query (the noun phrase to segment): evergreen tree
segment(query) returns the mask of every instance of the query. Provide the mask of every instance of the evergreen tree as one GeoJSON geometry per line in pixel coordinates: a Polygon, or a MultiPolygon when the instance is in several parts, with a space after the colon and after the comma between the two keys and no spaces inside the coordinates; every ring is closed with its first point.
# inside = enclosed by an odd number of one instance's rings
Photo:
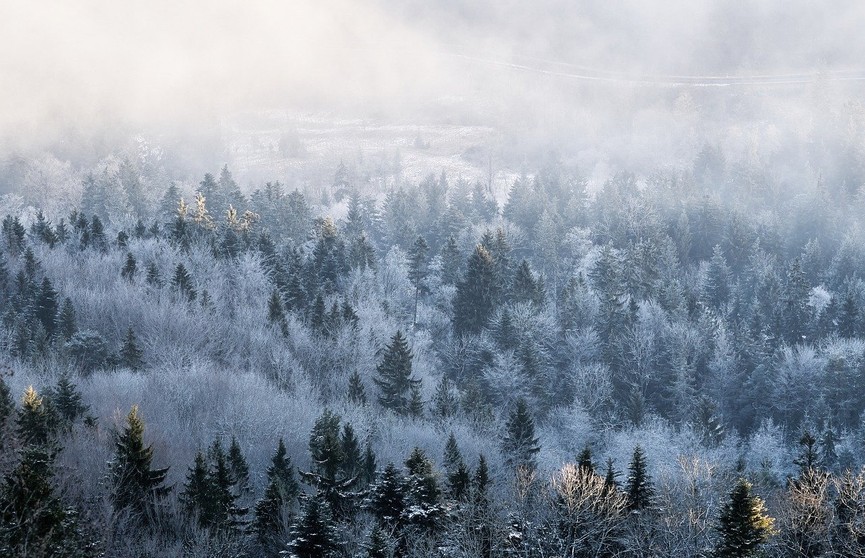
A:
{"type": "Polygon", "coordinates": [[[53,452],[46,448],[30,446],[24,449],[19,462],[5,477],[0,492],[0,553],[10,557],[81,558],[96,555],[93,546],[83,535],[78,526],[75,512],[63,505],[54,488],[53,452]]]}
{"type": "Polygon", "coordinates": [[[848,292],[843,302],[838,320],[838,334],[844,338],[851,338],[855,337],[858,331],[858,326],[859,316],[858,307],[855,299],[852,293],[848,292]]]}
{"type": "Polygon", "coordinates": [[[44,276],[39,292],[37,306],[36,316],[44,329],[49,339],[52,338],[56,330],[58,310],[58,294],[54,289],[49,279],[44,276]]]}
{"type": "Polygon", "coordinates": [[[809,472],[817,470],[819,458],[816,438],[812,435],[810,431],[805,430],[797,443],[801,446],[801,452],[793,461],[800,469],[800,477],[805,477],[809,472]]]}
{"type": "Polygon", "coordinates": [[[525,467],[532,470],[536,469],[535,455],[540,451],[539,440],[535,435],[535,428],[534,421],[529,412],[525,400],[520,398],[510,413],[506,425],[506,430],[502,445],[502,451],[505,456],[507,464],[513,468],[525,467]]]}
{"type": "Polygon", "coordinates": [[[288,545],[291,558],[329,558],[337,555],[340,547],[338,535],[328,503],[320,494],[316,494],[307,500],[302,517],[292,528],[291,541],[288,545]]]}
{"type": "Polygon", "coordinates": [[[211,463],[208,473],[209,495],[209,501],[213,515],[211,526],[219,530],[231,530],[239,526],[242,522],[241,517],[246,514],[247,510],[237,505],[238,495],[235,489],[236,485],[230,464],[219,440],[213,442],[208,453],[211,463]]]}
{"type": "Polygon", "coordinates": [[[543,289],[539,280],[535,278],[526,260],[522,260],[516,270],[511,288],[511,300],[515,303],[530,303],[538,307],[542,305],[544,297],[543,289]]]}
{"type": "Polygon", "coordinates": [[[366,508],[380,521],[392,527],[399,525],[402,519],[402,515],[406,507],[406,481],[391,461],[370,489],[366,504],[366,508]]]}
{"type": "MultiPolygon", "coordinates": [[[[11,390],[5,381],[1,372],[0,374],[0,432],[3,432],[3,427],[7,419],[11,416],[14,411],[14,402],[11,395],[11,390]]],[[[0,450],[3,447],[2,438],[0,438],[0,450]]]]}
{"type": "Polygon", "coordinates": [[[471,482],[470,474],[459,449],[453,432],[451,432],[446,443],[444,455],[443,466],[447,474],[450,495],[457,500],[462,500],[467,497],[470,488],[471,482]]]}
{"type": "Polygon", "coordinates": [[[454,300],[454,314],[453,323],[454,333],[458,335],[477,333],[484,327],[495,309],[495,302],[499,295],[498,279],[496,275],[496,266],[492,256],[483,246],[478,245],[468,261],[468,268],[465,278],[458,283],[457,290],[454,300]]]}
{"type": "Polygon", "coordinates": [[[383,407],[391,410],[401,415],[409,414],[412,410],[412,386],[419,386],[420,380],[412,378],[412,353],[401,331],[397,331],[385,349],[382,362],[377,366],[377,377],[373,379],[381,391],[378,400],[383,407]]]}
{"type": "Polygon", "coordinates": [[[434,528],[442,517],[444,510],[439,504],[440,491],[437,480],[433,472],[433,463],[420,448],[415,447],[405,463],[408,473],[406,499],[411,511],[407,519],[412,523],[428,529],[434,528]]]}
{"type": "Polygon", "coordinates": [[[362,477],[364,484],[370,484],[375,480],[377,467],[376,457],[372,447],[371,439],[367,438],[362,464],[362,477]]]}
{"type": "Polygon", "coordinates": [[[179,263],[175,269],[171,282],[171,287],[189,302],[193,301],[196,297],[197,293],[193,285],[191,276],[182,263],[179,263]]]}
{"type": "Polygon", "coordinates": [[[452,388],[451,382],[448,379],[446,374],[443,374],[437,386],[433,399],[433,414],[438,418],[444,420],[456,415],[459,409],[459,401],[458,396],[452,388]]]}
{"type": "Polygon", "coordinates": [[[77,389],[70,379],[68,374],[64,372],[59,376],[56,386],[52,389],[48,395],[48,399],[60,419],[70,426],[89,409],[89,406],[83,404],[81,394],[77,389]]]}
{"type": "Polygon", "coordinates": [[[243,454],[236,436],[232,435],[229,451],[227,457],[231,479],[234,485],[239,492],[251,492],[249,476],[249,466],[243,454]]]}
{"type": "Polygon", "coordinates": [[[428,264],[427,260],[428,246],[425,240],[422,236],[418,236],[413,245],[409,255],[409,279],[411,280],[415,290],[413,318],[412,324],[416,327],[418,303],[422,288],[422,282],[426,278],[428,271],[428,264]]]}
{"type": "Polygon", "coordinates": [[[592,453],[590,445],[587,443],[582,450],[578,456],[577,461],[577,465],[580,470],[592,473],[596,473],[596,467],[592,459],[592,453]]]}
{"type": "Polygon", "coordinates": [[[194,463],[188,470],[184,489],[180,496],[180,500],[187,517],[196,519],[199,526],[206,527],[212,523],[214,514],[211,504],[211,488],[206,459],[202,451],[197,451],[194,463]]]}
{"type": "Polygon", "coordinates": [[[131,282],[133,281],[137,268],[137,263],[134,257],[130,251],[127,255],[124,265],[121,271],[121,277],[131,282]]]}
{"type": "Polygon", "coordinates": [[[268,301],[268,322],[280,328],[285,336],[287,333],[287,324],[285,312],[279,290],[275,288],[272,293],[268,301]]]}
{"type": "Polygon", "coordinates": [[[454,236],[449,236],[441,250],[442,269],[441,276],[442,282],[446,284],[453,285],[457,284],[460,278],[462,263],[462,256],[454,236]]]}
{"type": "Polygon", "coordinates": [[[367,399],[364,386],[361,378],[357,370],[354,370],[349,379],[348,394],[348,400],[355,404],[363,406],[366,405],[367,399]]]}
{"type": "Polygon", "coordinates": [[[340,470],[343,476],[349,479],[354,478],[361,474],[363,455],[362,457],[360,445],[353,428],[350,424],[346,423],[343,427],[342,437],[341,438],[342,460],[340,464],[340,470]]]}
{"type": "Polygon", "coordinates": [[[158,288],[162,286],[162,281],[160,272],[158,267],[155,262],[151,262],[147,264],[147,269],[146,280],[147,284],[152,286],[158,288]]]}
{"type": "Polygon", "coordinates": [[[25,444],[41,446],[47,445],[53,433],[55,420],[51,411],[33,387],[29,386],[24,393],[21,408],[17,416],[17,433],[20,440],[25,444]]]}
{"type": "Polygon", "coordinates": [[[120,353],[120,365],[134,371],[140,371],[145,365],[143,358],[143,350],[139,347],[132,328],[129,327],[122,347],[120,353]]]}
{"type": "Polygon", "coordinates": [[[654,490],[651,483],[651,479],[648,474],[645,453],[641,447],[637,445],[634,450],[632,458],[628,470],[628,476],[625,490],[627,498],[627,509],[630,511],[637,511],[652,508],[654,499],[654,490]]]}
{"type": "Polygon", "coordinates": [[[105,233],[103,223],[97,215],[94,215],[91,220],[90,227],[90,243],[93,247],[102,252],[107,252],[108,248],[108,242],[105,233]]]}
{"type": "Polygon", "coordinates": [[[153,454],[153,447],[144,445],[144,423],[139,415],[137,406],[132,406],[122,431],[115,436],[115,454],[110,466],[110,473],[112,489],[111,498],[115,511],[125,510],[134,515],[136,519],[149,526],[155,524],[157,512],[156,503],[171,490],[163,485],[169,468],[151,469],[153,454]]]}
{"type": "Polygon", "coordinates": [[[751,484],[743,479],[740,479],[730,494],[728,502],[724,504],[719,520],[718,530],[720,538],[714,554],[719,558],[745,558],[759,555],[759,548],[769,537],[772,533],[774,520],[766,514],[763,502],[759,497],[751,494],[751,484]]]}
{"type": "Polygon", "coordinates": [[[413,418],[422,418],[424,413],[424,405],[422,399],[420,387],[420,382],[412,384],[410,388],[410,397],[408,414],[413,418]]]}
{"type": "Polygon", "coordinates": [[[370,534],[368,543],[364,546],[367,558],[389,558],[391,555],[389,546],[383,530],[379,524],[376,524],[373,528],[370,534]]]}
{"type": "Polygon", "coordinates": [[[614,467],[614,463],[612,458],[608,458],[606,465],[606,470],[604,482],[605,489],[610,492],[619,489],[619,483],[617,480],[620,474],[614,467]]]}
{"type": "Polygon", "coordinates": [[[278,448],[267,471],[268,484],[263,498],[256,503],[253,530],[257,535],[259,543],[268,551],[273,550],[277,547],[284,533],[284,527],[293,502],[299,493],[299,488],[290,459],[286,454],[286,449],[283,441],[280,437],[278,448]]]}

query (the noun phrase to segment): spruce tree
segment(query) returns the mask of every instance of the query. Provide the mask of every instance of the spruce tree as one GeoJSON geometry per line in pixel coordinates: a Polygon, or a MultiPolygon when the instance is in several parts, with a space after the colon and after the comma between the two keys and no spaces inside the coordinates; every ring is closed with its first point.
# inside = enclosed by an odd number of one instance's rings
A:
{"type": "Polygon", "coordinates": [[[70,426],[89,409],[89,406],[83,404],[81,395],[74,383],[70,380],[68,373],[64,372],[59,376],[56,386],[48,393],[48,398],[61,421],[65,422],[67,426],[70,426]]]}
{"type": "Polygon", "coordinates": [[[49,279],[44,276],[39,292],[37,304],[36,316],[44,329],[49,339],[52,338],[56,330],[58,310],[58,293],[54,289],[49,279]]]}
{"type": "Polygon", "coordinates": [[[801,447],[801,453],[793,461],[795,465],[799,466],[800,470],[800,477],[804,478],[808,473],[817,469],[819,461],[819,457],[817,447],[817,440],[809,430],[805,430],[800,438],[798,442],[801,447]]]}
{"type": "Polygon", "coordinates": [[[372,447],[371,440],[368,438],[366,442],[362,464],[362,479],[364,484],[370,484],[375,480],[377,467],[376,457],[372,447]]]}
{"type": "Polygon", "coordinates": [[[197,293],[193,285],[191,276],[182,263],[179,263],[176,267],[171,281],[171,285],[173,289],[189,302],[193,301],[196,297],[197,293]]]}
{"type": "Polygon", "coordinates": [[[278,447],[267,470],[267,477],[268,483],[263,498],[256,503],[253,530],[256,534],[260,543],[267,549],[274,549],[283,534],[286,515],[300,491],[290,459],[287,455],[286,449],[282,438],[280,438],[278,447]]]}
{"type": "Polygon", "coordinates": [[[458,283],[453,305],[454,309],[453,328],[456,336],[480,332],[493,314],[495,307],[495,302],[499,296],[499,284],[496,275],[496,266],[492,256],[483,246],[478,245],[468,261],[468,267],[465,278],[458,283]]]}
{"type": "Polygon", "coordinates": [[[459,449],[453,432],[451,432],[446,443],[444,453],[443,466],[446,471],[450,496],[457,500],[463,500],[468,494],[471,483],[470,474],[459,449]]]}
{"type": "Polygon", "coordinates": [[[443,374],[436,388],[432,403],[432,412],[434,416],[442,420],[445,420],[456,415],[459,409],[459,401],[458,396],[453,389],[450,381],[445,374],[443,374]]]}
{"type": "Polygon", "coordinates": [[[58,318],[58,332],[64,341],[70,340],[77,330],[75,311],[71,299],[68,297],[65,297],[58,318]]]}
{"type": "Polygon", "coordinates": [[[242,524],[241,517],[249,511],[237,505],[238,495],[235,489],[236,485],[228,459],[218,438],[213,443],[208,453],[211,463],[208,473],[209,485],[209,498],[213,515],[211,526],[219,530],[233,530],[242,524]]]}
{"type": "Polygon", "coordinates": [[[158,265],[154,262],[149,262],[147,266],[146,280],[147,284],[153,287],[160,288],[162,285],[162,281],[161,276],[158,265]]]}
{"type": "Polygon", "coordinates": [[[366,508],[380,521],[392,527],[401,523],[403,513],[406,507],[406,481],[394,464],[390,461],[380,476],[370,488],[366,504],[366,508]]]}
{"type": "Polygon", "coordinates": [[[130,251],[127,255],[125,262],[121,270],[121,277],[131,282],[133,281],[137,270],[137,261],[130,251]]]}
{"type": "Polygon", "coordinates": [[[189,467],[183,491],[180,496],[180,500],[187,517],[196,519],[199,526],[206,527],[210,525],[214,515],[211,504],[211,490],[206,458],[200,449],[196,454],[193,466],[189,467]]]}
{"type": "Polygon", "coordinates": [[[772,533],[774,520],[766,514],[763,501],[751,493],[751,484],[744,479],[740,479],[730,494],[728,502],[724,504],[717,529],[720,536],[714,555],[718,558],[746,558],[759,555],[759,549],[767,540],[772,533]]]}
{"type": "Polygon", "coordinates": [[[231,441],[227,458],[232,481],[238,492],[242,493],[251,491],[249,475],[249,466],[243,454],[236,436],[232,435],[231,441]]]}
{"type": "Polygon", "coordinates": [[[137,371],[141,370],[145,365],[143,358],[143,350],[139,347],[134,334],[133,329],[129,326],[120,354],[119,364],[123,367],[129,368],[130,370],[137,371]]]}
{"type": "Polygon", "coordinates": [[[144,423],[139,415],[137,406],[132,406],[122,431],[115,436],[115,454],[110,466],[110,474],[112,489],[111,498],[115,511],[127,510],[137,519],[148,526],[155,525],[157,511],[157,502],[171,490],[163,485],[169,468],[152,469],[153,448],[144,444],[144,423]]]}
{"type": "Polygon", "coordinates": [[[337,555],[340,548],[338,535],[329,505],[322,495],[317,494],[307,499],[302,516],[292,529],[291,541],[288,545],[290,556],[298,558],[330,558],[337,555]]]}
{"type": "MultiPolygon", "coordinates": [[[[12,414],[14,410],[14,402],[11,395],[11,390],[5,381],[1,372],[0,375],[0,430],[1,432],[6,421],[12,414]]],[[[2,438],[0,438],[0,449],[2,449],[2,438]]]]}
{"type": "Polygon", "coordinates": [[[17,434],[20,440],[25,444],[41,446],[47,445],[54,429],[54,418],[51,411],[33,387],[29,386],[25,391],[22,400],[21,408],[17,416],[17,434]]]}
{"type": "Polygon", "coordinates": [[[594,473],[596,472],[596,467],[592,459],[592,453],[590,445],[587,443],[582,450],[578,456],[577,461],[577,465],[579,469],[587,472],[594,473]]]}
{"type": "Polygon", "coordinates": [[[397,331],[393,337],[390,344],[386,346],[382,362],[377,367],[377,377],[373,379],[381,392],[378,399],[382,406],[401,415],[409,414],[412,410],[412,386],[419,385],[420,381],[412,377],[412,362],[413,356],[406,340],[401,331],[397,331]]]}
{"type": "Polygon", "coordinates": [[[287,334],[287,324],[285,312],[279,290],[275,288],[272,292],[268,302],[268,322],[272,325],[278,327],[283,334],[287,334]]]}
{"type": "Polygon", "coordinates": [[[348,479],[354,478],[361,474],[363,456],[361,451],[360,444],[355,434],[352,425],[347,423],[343,427],[342,437],[341,438],[342,454],[343,458],[340,467],[341,474],[348,479]]]}
{"type": "Polygon", "coordinates": [[[410,397],[408,415],[414,418],[422,418],[424,413],[424,406],[421,394],[420,385],[419,383],[415,384],[412,384],[410,390],[410,397]]]}
{"type": "Polygon", "coordinates": [[[416,327],[417,319],[417,314],[419,299],[422,289],[422,284],[428,273],[428,264],[427,260],[428,246],[425,240],[422,236],[418,236],[413,245],[409,254],[409,277],[415,290],[413,318],[412,324],[416,327]]]}
{"type": "Polygon", "coordinates": [[[367,558],[389,558],[391,555],[387,539],[384,532],[379,524],[376,524],[373,528],[370,534],[368,543],[364,547],[367,558]]]}
{"type": "Polygon", "coordinates": [[[630,511],[636,511],[645,509],[649,509],[653,506],[654,490],[651,483],[651,479],[648,474],[645,453],[641,447],[637,445],[634,450],[632,458],[628,470],[628,476],[625,490],[627,497],[627,509],[630,511]]]}
{"type": "Polygon", "coordinates": [[[348,393],[347,393],[349,401],[357,405],[365,406],[367,402],[367,399],[364,385],[360,376],[357,370],[354,370],[352,374],[349,378],[348,393]]]}
{"type": "Polygon", "coordinates": [[[519,398],[506,423],[506,430],[502,444],[502,450],[508,465],[514,468],[525,467],[532,470],[536,469],[535,455],[540,451],[539,440],[535,435],[535,426],[524,398],[519,398]]]}

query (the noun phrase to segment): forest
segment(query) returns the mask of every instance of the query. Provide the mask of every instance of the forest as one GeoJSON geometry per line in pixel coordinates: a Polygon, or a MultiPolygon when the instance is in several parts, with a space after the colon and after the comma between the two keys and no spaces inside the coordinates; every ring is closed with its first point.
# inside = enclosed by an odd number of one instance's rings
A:
{"type": "Polygon", "coordinates": [[[355,163],[341,164],[313,189],[274,182],[241,189],[227,165],[193,181],[174,180],[145,157],[108,156],[83,173],[72,195],[51,194],[45,208],[5,195],[0,260],[3,371],[0,375],[0,555],[35,557],[384,557],[865,556],[865,254],[861,216],[865,203],[865,161],[853,146],[793,196],[770,167],[727,160],[722,148],[708,144],[684,170],[661,169],[645,177],[620,171],[594,191],[577,168],[552,155],[514,180],[505,197],[497,197],[490,184],[436,173],[411,183],[391,168],[385,193],[355,163]]]}

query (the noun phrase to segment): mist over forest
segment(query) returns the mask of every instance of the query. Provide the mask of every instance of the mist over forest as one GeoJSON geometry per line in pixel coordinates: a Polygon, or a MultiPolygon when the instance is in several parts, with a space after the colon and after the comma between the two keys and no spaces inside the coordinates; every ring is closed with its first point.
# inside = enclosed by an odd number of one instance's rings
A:
{"type": "Polygon", "coordinates": [[[7,0],[0,9],[0,438],[0,557],[444,557],[865,557],[865,34],[865,8],[857,1],[610,1],[222,0],[206,3],[7,0]]]}

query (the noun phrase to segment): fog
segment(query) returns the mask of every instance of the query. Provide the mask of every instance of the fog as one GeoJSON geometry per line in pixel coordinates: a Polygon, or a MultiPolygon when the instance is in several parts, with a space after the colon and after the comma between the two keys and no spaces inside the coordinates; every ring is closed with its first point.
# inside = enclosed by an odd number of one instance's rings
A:
{"type": "Polygon", "coordinates": [[[824,3],[771,0],[750,3],[746,8],[734,1],[581,1],[543,0],[539,2],[343,0],[272,0],[196,2],[84,0],[77,2],[6,0],[0,30],[0,148],[3,154],[58,150],[68,158],[84,152],[98,157],[135,133],[208,148],[225,137],[225,121],[278,110],[287,115],[310,114],[408,124],[484,125],[499,131],[502,158],[515,167],[550,149],[573,155],[576,163],[604,174],[607,168],[626,164],[638,169],[674,165],[708,143],[749,143],[749,138],[778,137],[774,145],[813,134],[815,122],[847,109],[861,91],[865,40],[860,30],[865,8],[853,0],[824,3]]]}

